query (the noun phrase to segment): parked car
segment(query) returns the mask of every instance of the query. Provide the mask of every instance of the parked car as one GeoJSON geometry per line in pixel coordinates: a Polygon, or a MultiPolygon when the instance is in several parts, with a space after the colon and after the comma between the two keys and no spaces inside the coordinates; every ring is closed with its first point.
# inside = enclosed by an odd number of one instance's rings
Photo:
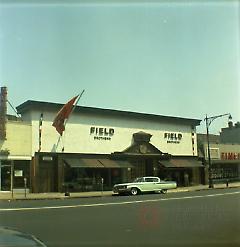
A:
{"type": "Polygon", "coordinates": [[[14,229],[7,227],[0,226],[0,246],[3,247],[8,247],[6,246],[13,247],[47,247],[46,245],[34,236],[30,234],[21,232],[16,229],[14,229]]]}
{"type": "Polygon", "coordinates": [[[151,177],[147,176],[149,177],[141,177],[137,178],[131,183],[116,184],[113,188],[113,193],[123,194],[126,193],[133,195],[136,195],[142,192],[157,192],[166,193],[168,189],[173,189],[177,187],[177,183],[174,181],[166,181],[162,180],[158,177],[151,177]]]}

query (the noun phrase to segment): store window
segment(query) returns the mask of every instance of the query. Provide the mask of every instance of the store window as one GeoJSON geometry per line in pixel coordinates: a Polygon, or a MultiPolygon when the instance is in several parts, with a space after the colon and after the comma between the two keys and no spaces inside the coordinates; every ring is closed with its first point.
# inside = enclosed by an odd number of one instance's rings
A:
{"type": "Polygon", "coordinates": [[[30,161],[14,161],[14,165],[13,180],[13,187],[16,188],[24,188],[24,177],[26,180],[27,189],[28,187],[29,189],[30,181],[30,161]]]}
{"type": "Polygon", "coordinates": [[[212,173],[213,179],[233,179],[238,177],[238,167],[236,166],[230,166],[224,165],[226,166],[221,166],[215,167],[212,169],[212,173]]]}
{"type": "Polygon", "coordinates": [[[68,166],[65,166],[64,177],[63,190],[68,190],[71,192],[92,191],[111,190],[112,190],[112,186],[117,183],[121,182],[122,175],[123,173],[123,169],[117,168],[99,168],[101,169],[95,168],[72,168],[68,166]],[[102,181],[103,183],[103,188],[102,185],[102,181]]]}

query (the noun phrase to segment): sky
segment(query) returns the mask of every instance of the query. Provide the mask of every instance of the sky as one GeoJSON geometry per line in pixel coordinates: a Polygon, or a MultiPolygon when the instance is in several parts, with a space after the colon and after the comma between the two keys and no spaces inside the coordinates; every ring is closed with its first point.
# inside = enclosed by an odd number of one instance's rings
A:
{"type": "MultiPolygon", "coordinates": [[[[86,106],[188,118],[204,119],[206,115],[213,116],[231,113],[234,122],[240,121],[240,4],[239,0],[217,1],[210,0],[202,1],[146,1],[142,0],[136,1],[125,0],[121,1],[91,1],[44,1],[6,1],[0,0],[0,86],[8,86],[8,99],[15,107],[28,100],[34,100],[59,103],[64,103],[85,89],[85,93],[78,104],[86,106]]],[[[210,133],[218,134],[222,127],[226,127],[228,121],[227,117],[217,119],[211,124],[210,133]]],[[[205,129],[204,120],[197,131],[204,133],[205,129]]],[[[9,114],[13,112],[9,106],[9,114]]]]}

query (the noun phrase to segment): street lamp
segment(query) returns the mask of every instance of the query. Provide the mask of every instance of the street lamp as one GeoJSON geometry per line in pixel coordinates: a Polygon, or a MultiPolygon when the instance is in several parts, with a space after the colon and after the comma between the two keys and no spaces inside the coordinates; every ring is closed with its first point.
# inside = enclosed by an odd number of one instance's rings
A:
{"type": "Polygon", "coordinates": [[[211,158],[210,151],[209,134],[209,128],[212,122],[216,119],[221,117],[228,116],[228,119],[231,120],[232,118],[231,114],[230,113],[226,113],[226,114],[219,115],[211,117],[208,117],[207,114],[205,119],[204,119],[206,122],[207,137],[207,141],[208,157],[208,161],[209,167],[208,165],[209,179],[209,188],[213,188],[213,184],[212,171],[211,158]]]}

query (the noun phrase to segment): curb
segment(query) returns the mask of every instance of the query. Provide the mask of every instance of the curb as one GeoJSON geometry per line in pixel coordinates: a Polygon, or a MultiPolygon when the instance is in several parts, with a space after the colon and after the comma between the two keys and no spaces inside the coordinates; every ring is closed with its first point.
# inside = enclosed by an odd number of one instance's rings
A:
{"type": "MultiPolygon", "coordinates": [[[[108,195],[107,193],[100,195],[73,195],[72,197],[70,192],[70,196],[65,196],[64,194],[60,196],[50,197],[38,197],[34,198],[28,197],[24,198],[9,198],[11,197],[5,198],[0,198],[0,201],[18,201],[23,200],[21,201],[34,200],[66,200],[70,199],[89,198],[100,198],[113,196],[115,195],[111,192],[110,191],[108,195]]],[[[180,189],[176,191],[172,190],[173,191],[169,190],[168,193],[174,193],[189,192],[200,191],[204,190],[221,189],[227,189],[239,188],[240,186],[240,185],[236,185],[234,186],[223,187],[209,188],[200,188],[190,189],[192,188],[186,189],[180,189]]]]}
{"type": "Polygon", "coordinates": [[[18,201],[23,200],[21,201],[36,200],[63,200],[85,198],[100,198],[110,196],[112,196],[112,194],[108,194],[110,195],[82,195],[76,196],[78,195],[72,196],[65,196],[65,195],[53,197],[35,197],[37,198],[32,197],[12,198],[0,198],[0,201],[18,201]]]}

